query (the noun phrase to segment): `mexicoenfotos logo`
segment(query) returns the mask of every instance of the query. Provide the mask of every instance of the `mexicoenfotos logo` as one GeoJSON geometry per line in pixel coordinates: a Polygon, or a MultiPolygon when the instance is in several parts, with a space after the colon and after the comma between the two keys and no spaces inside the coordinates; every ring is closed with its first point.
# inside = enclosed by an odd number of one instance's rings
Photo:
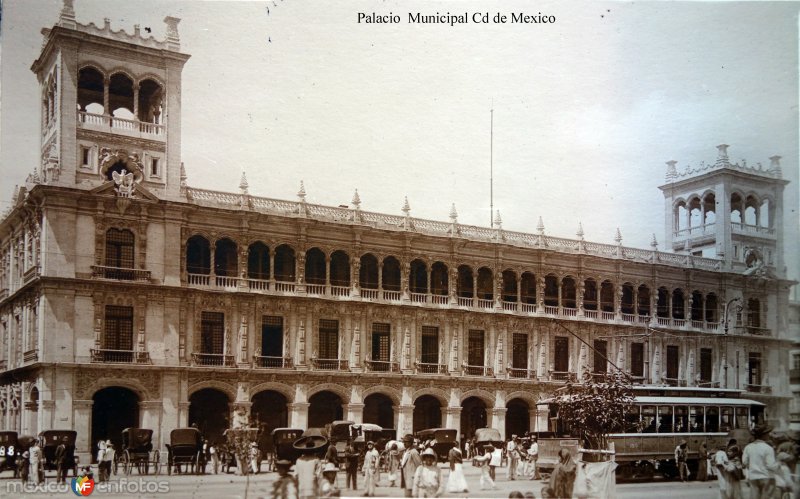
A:
{"type": "Polygon", "coordinates": [[[93,492],[95,487],[95,483],[93,479],[83,475],[76,477],[72,478],[71,483],[71,490],[78,496],[89,496],[93,492]]]}

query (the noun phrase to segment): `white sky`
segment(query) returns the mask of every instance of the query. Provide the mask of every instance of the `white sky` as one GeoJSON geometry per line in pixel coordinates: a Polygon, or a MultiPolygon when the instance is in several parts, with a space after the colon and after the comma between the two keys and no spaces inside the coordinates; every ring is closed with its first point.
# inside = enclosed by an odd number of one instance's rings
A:
{"type": "MultiPolygon", "coordinates": [[[[192,55],[183,72],[183,158],[192,186],[236,192],[242,170],[246,171],[251,194],[293,200],[303,178],[310,203],[347,204],[358,187],[363,209],[398,214],[407,194],[413,216],[445,220],[454,201],[462,224],[489,225],[489,109],[494,106],[494,201],[506,229],[534,232],[540,214],[548,234],[573,237],[581,220],[588,240],[610,243],[618,226],[626,246],[648,247],[652,232],[664,243],[664,202],[660,190],[667,160],[677,159],[679,168],[716,160],[716,144],[729,143],[731,160],[769,165],[768,156],[781,154],[784,174],[791,182],[784,197],[790,276],[798,278],[798,251],[798,3],[660,2],[443,2],[271,0],[267,2],[159,2],[75,0],[77,21],[100,24],[109,16],[114,30],[139,24],[163,40],[165,15],[179,16],[182,51],[192,55]],[[408,12],[434,12],[545,13],[558,17],[554,25],[408,25],[408,12]],[[357,12],[399,13],[400,25],[357,24],[357,12]]],[[[57,21],[61,0],[6,0],[3,4],[2,45],[2,131],[0,157],[0,210],[9,206],[13,184],[20,184],[39,162],[39,90],[30,66],[41,47],[40,29],[57,21]]]]}

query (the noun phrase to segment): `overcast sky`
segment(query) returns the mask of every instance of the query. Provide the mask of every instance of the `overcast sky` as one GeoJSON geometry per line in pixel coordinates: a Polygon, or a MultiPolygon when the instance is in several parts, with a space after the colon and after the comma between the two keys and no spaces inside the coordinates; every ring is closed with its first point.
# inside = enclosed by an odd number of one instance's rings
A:
{"type": "MultiPolygon", "coordinates": [[[[157,39],[164,39],[164,16],[180,16],[181,49],[192,56],[183,72],[182,156],[192,186],[237,192],[241,171],[246,171],[251,194],[294,200],[302,179],[310,202],[347,205],[357,187],[365,210],[399,214],[407,194],[413,216],[445,220],[454,202],[462,224],[489,225],[490,109],[494,109],[494,206],[501,211],[504,228],[533,232],[540,215],[549,234],[573,238],[580,220],[589,240],[610,243],[618,226],[626,246],[648,247],[652,233],[664,242],[664,200],[657,186],[664,182],[665,160],[678,160],[678,168],[716,160],[716,144],[729,143],[731,160],[769,165],[768,156],[782,155],[784,176],[791,180],[785,196],[789,273],[798,278],[798,3],[662,2],[444,2],[271,0],[267,2],[159,2],[75,0],[77,21],[100,24],[109,16],[114,30],[150,27],[157,39]],[[408,24],[408,13],[436,14],[453,13],[525,13],[556,16],[555,24],[408,24]],[[400,24],[358,24],[358,12],[400,15],[400,24]]],[[[39,162],[39,90],[30,66],[41,47],[41,28],[56,23],[62,2],[56,0],[5,0],[2,8],[2,130],[0,210],[9,206],[13,185],[22,183],[39,162]]]]}

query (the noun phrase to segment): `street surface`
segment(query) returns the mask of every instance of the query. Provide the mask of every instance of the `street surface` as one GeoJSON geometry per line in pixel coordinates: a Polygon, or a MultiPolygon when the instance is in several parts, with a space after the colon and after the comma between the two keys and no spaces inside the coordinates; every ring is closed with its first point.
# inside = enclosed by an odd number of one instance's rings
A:
{"type": "MultiPolygon", "coordinates": [[[[245,477],[232,474],[139,476],[135,471],[129,476],[112,476],[112,484],[119,489],[110,491],[98,488],[88,497],[141,498],[208,498],[218,499],[270,498],[272,482],[277,477],[277,473],[264,473],[245,477]],[[126,492],[119,487],[128,487],[126,492]]],[[[653,482],[617,484],[618,497],[631,499],[647,497],[660,498],[666,497],[696,499],[718,497],[717,481],[683,483],[656,478],[653,482]]],[[[544,482],[525,480],[508,481],[504,467],[497,469],[497,490],[479,490],[479,469],[465,463],[464,472],[471,491],[467,494],[446,494],[442,497],[507,498],[512,491],[533,492],[538,498],[544,482]]],[[[64,485],[57,491],[54,472],[48,472],[47,484],[52,488],[49,493],[43,491],[23,492],[16,486],[20,481],[12,478],[11,472],[3,472],[0,476],[0,498],[78,497],[64,485]]],[[[387,488],[386,475],[382,474],[381,486],[377,490],[378,497],[404,497],[403,491],[400,487],[387,488]]],[[[341,497],[362,497],[364,490],[344,489],[341,497]]],[[[345,479],[344,472],[338,475],[338,483],[343,486],[345,479]]],[[[448,465],[442,465],[444,478],[449,473],[448,465]]],[[[359,476],[359,485],[363,484],[363,476],[359,476]]],[[[745,486],[745,499],[749,496],[745,486]]]]}

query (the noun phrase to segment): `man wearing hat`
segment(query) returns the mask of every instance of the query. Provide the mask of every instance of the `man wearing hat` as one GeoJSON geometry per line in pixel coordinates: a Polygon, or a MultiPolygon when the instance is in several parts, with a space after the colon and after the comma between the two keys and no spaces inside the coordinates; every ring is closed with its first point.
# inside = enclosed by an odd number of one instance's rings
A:
{"type": "Polygon", "coordinates": [[[326,462],[321,472],[322,476],[319,487],[320,497],[336,497],[340,496],[340,492],[336,485],[336,477],[339,470],[338,466],[330,462],[326,462]]]}
{"type": "Polygon", "coordinates": [[[310,499],[318,497],[319,493],[318,487],[319,483],[318,479],[321,471],[321,462],[317,455],[328,442],[325,437],[317,435],[311,435],[302,437],[293,443],[293,447],[300,452],[300,456],[297,460],[295,467],[298,485],[298,497],[301,499],[305,498],[310,499]]]}
{"type": "Polygon", "coordinates": [[[444,487],[441,470],[436,463],[437,457],[435,451],[429,447],[423,451],[421,458],[423,464],[416,469],[413,481],[413,488],[412,493],[413,497],[438,497],[442,494],[444,487]]]}
{"type": "Polygon", "coordinates": [[[401,474],[401,486],[404,488],[406,497],[412,497],[414,482],[414,478],[417,468],[421,465],[422,461],[419,453],[414,445],[414,437],[410,434],[403,436],[403,442],[405,450],[400,462],[401,474]]]}
{"type": "Polygon", "coordinates": [[[686,440],[681,440],[679,444],[675,450],[675,458],[676,464],[678,468],[680,478],[682,482],[686,481],[688,477],[688,464],[687,466],[688,451],[687,444],[686,440]]]}
{"type": "Polygon", "coordinates": [[[296,479],[288,473],[292,465],[290,461],[283,459],[275,462],[275,464],[279,477],[273,482],[272,499],[298,499],[298,488],[296,479]]]}
{"type": "Polygon", "coordinates": [[[751,499],[758,499],[770,497],[772,490],[774,480],[771,473],[777,471],[779,467],[776,462],[774,449],[763,439],[774,429],[770,426],[765,424],[759,424],[754,427],[752,431],[754,441],[750,443],[744,448],[742,461],[744,466],[748,471],[747,477],[751,487],[751,499]]]}
{"type": "Polygon", "coordinates": [[[379,480],[379,453],[374,447],[374,443],[370,440],[366,445],[367,450],[364,457],[363,469],[365,477],[365,496],[370,497],[375,495],[375,491],[379,480]]]}

